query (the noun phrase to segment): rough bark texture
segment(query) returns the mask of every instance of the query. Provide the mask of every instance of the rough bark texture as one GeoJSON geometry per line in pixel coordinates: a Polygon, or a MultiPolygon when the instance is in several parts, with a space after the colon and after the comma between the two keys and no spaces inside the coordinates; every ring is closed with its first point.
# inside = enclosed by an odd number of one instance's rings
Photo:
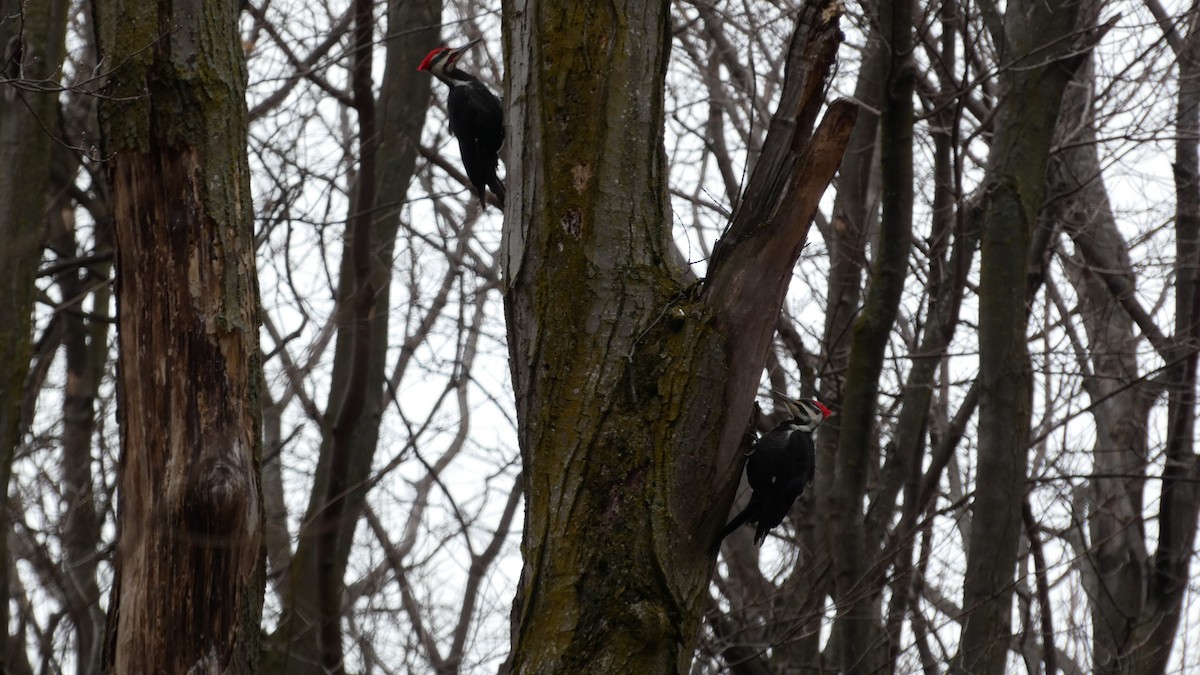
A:
{"type": "Polygon", "coordinates": [[[1075,23],[1077,0],[1023,1],[1007,4],[1001,55],[1004,70],[1000,74],[1001,98],[994,125],[995,130],[983,190],[984,227],[981,256],[980,299],[980,408],[978,448],[978,477],[974,500],[964,588],[962,644],[955,665],[968,672],[1000,675],[1005,669],[1011,624],[1011,605],[1015,567],[1022,527],[1020,510],[1024,497],[1030,412],[1031,376],[1026,337],[1026,267],[1013,261],[1025,261],[1031,249],[1032,231],[1042,201],[1047,160],[1063,92],[1072,72],[1065,58],[1072,43],[1068,40],[1075,23]]]}
{"type": "Polygon", "coordinates": [[[523,673],[687,672],[712,564],[706,553],[725,519],[741,470],[738,453],[784,292],[820,196],[839,162],[854,119],[854,106],[837,103],[811,139],[827,70],[839,43],[836,9],[813,4],[802,11],[788,62],[788,82],[767,142],[734,221],[713,255],[709,277],[701,288],[683,286],[681,270],[673,268],[663,148],[663,85],[670,44],[668,4],[632,2],[598,5],[533,2],[504,8],[510,117],[509,195],[505,233],[506,308],[527,504],[523,552],[525,565],[514,610],[512,671],[523,673]]]}
{"type": "Polygon", "coordinates": [[[262,523],[258,471],[261,438],[259,408],[258,302],[246,153],[245,63],[236,31],[234,4],[182,0],[132,3],[101,0],[94,5],[97,40],[104,63],[114,64],[101,101],[100,118],[113,200],[117,274],[119,415],[121,448],[116,576],[110,606],[108,667],[112,672],[245,673],[255,670],[263,581],[262,523]]]}
{"type": "MultiPolygon", "coordinates": [[[[47,0],[35,3],[0,0],[0,78],[13,80],[0,85],[0,242],[4,242],[0,255],[0,379],[0,507],[6,501],[14,454],[21,438],[21,413],[24,381],[30,362],[35,275],[42,251],[42,227],[49,198],[49,185],[53,140],[48,129],[56,127],[56,92],[37,92],[37,87],[56,82],[65,53],[64,40],[67,21],[66,0],[47,0]]],[[[10,580],[8,534],[0,536],[0,624],[8,628],[10,580]]],[[[9,639],[0,640],[0,663],[9,663],[9,639]]]]}
{"type": "Polygon", "coordinates": [[[340,616],[340,607],[319,611],[321,595],[341,594],[354,531],[362,513],[383,412],[390,296],[387,272],[391,267],[404,193],[414,173],[420,133],[430,98],[431,78],[414,67],[438,39],[442,0],[391,3],[387,20],[389,38],[376,115],[378,142],[373,149],[376,183],[371,206],[363,206],[363,192],[357,192],[350,213],[368,215],[371,259],[367,276],[356,271],[352,241],[346,240],[339,275],[339,311],[351,316],[356,300],[365,296],[367,304],[358,306],[360,321],[344,323],[337,336],[324,437],[308,509],[290,570],[284,620],[267,645],[264,671],[282,673],[321,673],[341,655],[340,622],[331,626],[332,613],[340,616]],[[355,420],[341,415],[351,388],[359,390],[355,420]],[[338,502],[337,518],[319,519],[333,501],[338,502]],[[376,292],[364,296],[359,290],[369,281],[376,292]],[[319,544],[321,535],[328,537],[333,533],[333,546],[319,544]],[[327,634],[319,641],[315,638],[323,624],[327,634]],[[339,452],[341,462],[333,462],[339,452]]]}

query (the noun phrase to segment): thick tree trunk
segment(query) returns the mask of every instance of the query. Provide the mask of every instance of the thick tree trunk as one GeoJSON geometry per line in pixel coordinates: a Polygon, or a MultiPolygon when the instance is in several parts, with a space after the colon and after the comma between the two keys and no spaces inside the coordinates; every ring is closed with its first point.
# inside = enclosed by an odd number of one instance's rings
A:
{"type": "MultiPolygon", "coordinates": [[[[49,199],[50,167],[54,140],[47,129],[55,127],[57,92],[37,90],[48,82],[57,82],[65,51],[64,41],[67,22],[67,0],[46,0],[34,3],[0,0],[0,78],[12,80],[0,85],[0,242],[5,242],[0,257],[0,385],[0,506],[6,501],[14,454],[21,438],[21,413],[25,379],[30,360],[33,325],[34,278],[42,252],[42,228],[49,199]]],[[[8,535],[0,536],[0,624],[9,627],[9,568],[8,535]]],[[[0,639],[0,663],[8,663],[9,638],[0,639]]]]}
{"type": "Polygon", "coordinates": [[[762,155],[729,231],[714,251],[704,288],[684,287],[682,271],[673,267],[662,139],[665,66],[670,47],[668,3],[629,2],[603,7],[535,2],[505,9],[510,100],[510,187],[505,234],[506,313],[526,486],[525,565],[514,609],[512,670],[522,673],[687,672],[711,567],[707,551],[724,522],[742,468],[737,460],[766,353],[790,274],[821,194],[838,165],[854,118],[854,106],[837,103],[811,139],[824,80],[838,43],[837,11],[824,4],[805,7],[788,57],[788,83],[762,155]]]}
{"type": "Polygon", "coordinates": [[[102,62],[114,64],[101,102],[100,117],[113,199],[116,254],[121,448],[116,576],[110,607],[108,668],[113,672],[248,673],[255,669],[263,584],[262,522],[258,470],[261,440],[258,396],[262,386],[258,347],[258,303],[246,150],[245,67],[233,3],[97,1],[94,10],[102,62]]]}
{"type": "Polygon", "coordinates": [[[280,673],[325,673],[327,667],[338,669],[343,649],[340,636],[340,604],[321,609],[321,598],[341,597],[353,535],[363,510],[383,412],[390,299],[390,271],[404,194],[415,170],[419,139],[430,100],[431,78],[414,67],[438,39],[442,0],[391,3],[387,22],[389,33],[395,36],[389,41],[377,108],[375,139],[363,138],[363,147],[372,149],[375,181],[372,191],[357,190],[349,213],[365,216],[370,225],[359,230],[369,237],[371,257],[366,275],[356,271],[353,246],[349,237],[343,250],[338,282],[339,310],[349,317],[357,311],[359,320],[344,322],[338,332],[326,416],[327,421],[312,493],[289,574],[284,619],[269,641],[263,670],[280,673]],[[366,295],[366,303],[354,307],[368,281],[376,292],[366,295]],[[347,401],[356,408],[353,418],[343,415],[347,401]],[[323,625],[325,633],[319,641],[316,637],[323,625]],[[347,398],[354,389],[355,399],[347,398]]]}
{"type": "Polygon", "coordinates": [[[994,123],[994,135],[983,189],[984,229],[982,241],[980,291],[980,399],[978,477],[972,509],[972,522],[964,587],[964,626],[956,667],[969,672],[1000,675],[1005,669],[1011,625],[1011,601],[1018,547],[1022,531],[1021,508],[1024,498],[1031,397],[1031,374],[1026,341],[1026,301],[1027,269],[1014,261],[1025,261],[1031,249],[1032,231],[1043,196],[1047,160],[1065,86],[1071,77],[1069,37],[1074,26],[1078,0],[1024,0],[1007,4],[1001,55],[1001,99],[994,123]]]}

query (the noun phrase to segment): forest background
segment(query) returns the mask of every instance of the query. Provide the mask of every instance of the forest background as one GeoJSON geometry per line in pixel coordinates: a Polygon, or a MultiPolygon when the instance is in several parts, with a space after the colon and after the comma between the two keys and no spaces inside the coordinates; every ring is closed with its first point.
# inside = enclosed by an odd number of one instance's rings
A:
{"type": "Polygon", "coordinates": [[[572,671],[581,663],[627,672],[903,672],[1160,673],[1200,669],[1195,551],[1200,475],[1194,444],[1200,321],[1200,6],[1159,0],[837,3],[685,1],[594,10],[448,0],[224,3],[0,0],[0,269],[6,301],[0,304],[0,474],[7,495],[1,571],[4,672],[95,672],[208,658],[232,672],[390,672],[572,671]],[[735,499],[743,445],[778,419],[769,391],[819,397],[840,412],[817,432],[818,476],[782,527],[757,550],[748,528],[730,537],[714,570],[704,551],[735,499]],[[445,118],[445,87],[415,68],[431,47],[485,38],[463,64],[507,100],[509,209],[483,208],[469,190],[445,118]],[[736,291],[758,269],[775,272],[760,295],[736,291]]]}

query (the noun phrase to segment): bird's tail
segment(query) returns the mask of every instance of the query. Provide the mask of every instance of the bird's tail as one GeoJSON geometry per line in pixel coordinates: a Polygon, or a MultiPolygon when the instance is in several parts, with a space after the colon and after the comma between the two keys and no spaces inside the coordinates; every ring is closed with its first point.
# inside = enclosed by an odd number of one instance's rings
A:
{"type": "Polygon", "coordinates": [[[730,534],[746,523],[751,518],[751,506],[749,505],[744,509],[726,525],[710,549],[710,556],[715,556],[719,551],[722,541],[730,534]]]}
{"type": "Polygon", "coordinates": [[[754,544],[757,546],[763,542],[770,531],[772,527],[769,523],[760,520],[757,526],[754,540],[754,544]]]}
{"type": "Polygon", "coordinates": [[[491,176],[487,180],[487,185],[495,196],[502,210],[504,208],[506,191],[503,184],[493,171],[491,176]]]}

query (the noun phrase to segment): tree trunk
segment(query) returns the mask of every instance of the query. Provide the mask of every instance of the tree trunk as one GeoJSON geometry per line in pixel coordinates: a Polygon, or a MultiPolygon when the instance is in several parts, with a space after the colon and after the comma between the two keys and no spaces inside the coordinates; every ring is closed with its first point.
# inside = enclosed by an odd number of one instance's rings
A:
{"type": "MultiPolygon", "coordinates": [[[[57,91],[38,91],[44,81],[57,82],[64,56],[68,3],[64,0],[46,0],[34,3],[0,0],[0,79],[12,80],[0,85],[0,241],[5,242],[0,260],[0,353],[0,506],[7,500],[14,454],[21,440],[21,413],[25,379],[30,362],[33,327],[34,278],[42,252],[42,228],[49,197],[52,137],[47,128],[55,128],[57,91]]],[[[0,624],[9,627],[10,556],[7,535],[0,537],[0,624]]],[[[0,663],[9,663],[9,639],[0,640],[0,663]]]]}
{"type": "Polygon", "coordinates": [[[882,575],[869,574],[875,557],[874,547],[867,541],[862,508],[869,467],[879,461],[872,453],[880,375],[883,369],[885,353],[904,288],[912,239],[913,179],[913,65],[910,60],[914,6],[912,0],[881,3],[877,21],[887,47],[887,76],[880,132],[882,216],[867,297],[853,326],[841,412],[851,423],[840,428],[833,481],[832,518],[839,535],[833,537],[834,587],[837,615],[833,631],[838,648],[837,659],[843,672],[877,672],[888,660],[879,617],[879,594],[883,584],[882,575]]]}
{"type": "Polygon", "coordinates": [[[1011,625],[1012,590],[1022,526],[1020,509],[1024,499],[1031,397],[1031,374],[1026,341],[1026,267],[1013,261],[1025,261],[1031,249],[1032,231],[1043,196],[1046,164],[1064,89],[1071,76],[1069,36],[1074,28],[1077,0],[1023,0],[1007,4],[1001,54],[1001,97],[983,190],[984,228],[982,242],[980,288],[980,413],[978,437],[978,477],[972,509],[972,522],[964,584],[964,626],[956,667],[971,673],[1004,673],[1011,625]]]}
{"type": "Polygon", "coordinates": [[[119,673],[148,672],[251,673],[255,668],[263,586],[262,522],[258,470],[261,449],[257,287],[246,149],[245,60],[236,30],[235,4],[163,0],[133,3],[97,0],[94,13],[102,62],[113,65],[99,110],[113,200],[117,279],[119,420],[121,432],[117,558],[110,608],[108,670],[119,673]]]}
{"type": "Polygon", "coordinates": [[[783,296],[821,194],[837,168],[855,117],[852,104],[836,103],[811,139],[825,79],[838,44],[837,11],[823,2],[802,9],[788,59],[787,83],[763,152],[728,232],[714,250],[708,278],[700,288],[684,286],[682,271],[673,266],[662,135],[665,68],[670,46],[668,3],[623,2],[595,10],[591,5],[533,2],[519,10],[507,4],[510,177],[505,233],[506,312],[527,506],[522,553],[526,561],[515,603],[510,668],[519,673],[687,672],[713,560],[706,554],[725,520],[741,471],[740,448],[783,296]]]}
{"type": "MultiPolygon", "coordinates": [[[[823,347],[816,378],[819,383],[818,399],[840,411],[851,338],[851,326],[862,302],[867,233],[877,228],[879,201],[878,155],[879,111],[883,108],[889,51],[882,36],[874,28],[870,33],[853,98],[863,103],[838,172],[838,185],[832,213],[831,236],[826,244],[830,256],[823,347]]],[[[808,554],[798,556],[793,574],[775,594],[776,602],[754,604],[772,609],[775,616],[806,616],[811,618],[798,638],[789,622],[772,619],[787,639],[773,640],[770,661],[820,669],[821,614],[810,609],[824,604],[826,596],[832,595],[831,555],[838,527],[825,515],[832,512],[833,481],[815,481],[802,497],[800,531],[803,537],[798,549],[808,554]]],[[[817,475],[834,476],[838,441],[844,416],[836,415],[827,420],[816,435],[817,475]]],[[[762,577],[756,560],[751,574],[762,577]]],[[[747,529],[744,542],[750,542],[753,532],[747,529]]],[[[742,554],[758,550],[743,547],[742,554]]]]}
{"type": "Polygon", "coordinates": [[[1200,506],[1200,466],[1195,450],[1196,385],[1200,358],[1200,151],[1200,29],[1193,15],[1187,24],[1191,29],[1178,52],[1179,91],[1176,109],[1176,154],[1173,168],[1176,198],[1175,233],[1176,248],[1174,337],[1167,361],[1167,431],[1160,511],[1157,524],[1158,538],[1147,593],[1148,612],[1134,634],[1135,647],[1124,661],[1127,672],[1157,675],[1166,671],[1183,609],[1194,552],[1200,506]]]}
{"type": "Polygon", "coordinates": [[[373,148],[375,183],[371,191],[356,190],[350,213],[370,216],[361,232],[370,236],[371,259],[367,276],[357,274],[351,238],[344,245],[338,281],[338,311],[350,316],[363,287],[369,280],[376,289],[358,309],[361,322],[345,321],[338,330],[322,446],[311,496],[289,575],[284,619],[266,646],[265,671],[281,673],[326,673],[325,667],[340,668],[341,642],[341,604],[321,609],[321,597],[341,596],[353,535],[363,510],[383,412],[390,299],[390,271],[400,220],[401,200],[414,173],[420,135],[430,98],[431,78],[414,67],[434,43],[442,11],[442,0],[391,3],[387,23],[391,35],[405,34],[389,40],[378,105],[376,143],[364,137],[362,147],[373,148]],[[356,390],[356,418],[342,417],[350,390],[356,390]],[[355,352],[365,350],[356,365],[355,352]],[[314,638],[324,625],[323,639],[314,638]],[[425,27],[409,33],[410,26],[425,27]],[[340,417],[344,426],[335,429],[340,417]]]}
{"type": "MultiPolygon", "coordinates": [[[[904,647],[903,627],[907,620],[915,632],[922,630],[914,608],[926,555],[917,556],[918,519],[930,510],[932,493],[922,489],[927,480],[923,472],[931,419],[938,370],[944,370],[947,351],[960,321],[959,314],[978,243],[978,229],[965,211],[957,209],[954,152],[962,119],[954,104],[959,83],[951,76],[941,77],[941,92],[934,100],[937,110],[929,131],[934,144],[933,161],[934,180],[927,292],[929,306],[919,344],[914,346],[913,357],[902,391],[902,401],[892,436],[885,448],[880,490],[872,496],[865,525],[868,550],[882,556],[893,556],[894,571],[889,574],[892,592],[887,612],[887,640],[890,664],[897,663],[904,647]],[[896,510],[890,508],[901,491],[904,497],[899,521],[895,521],[896,510]]],[[[960,20],[957,6],[947,3],[939,10],[942,34],[938,49],[947,73],[956,69],[960,20]]],[[[939,482],[945,463],[931,457],[927,474],[932,483],[939,482]]],[[[926,529],[922,546],[929,546],[930,532],[926,529]]],[[[928,653],[922,653],[923,665],[929,668],[928,653]]],[[[923,638],[919,638],[918,649],[923,649],[923,638]]]]}
{"type": "MultiPolygon", "coordinates": [[[[1070,276],[1080,301],[1078,314],[1088,337],[1088,344],[1105,346],[1087,353],[1084,385],[1093,405],[1092,419],[1097,429],[1092,455],[1095,477],[1090,481],[1087,520],[1090,545],[1078,567],[1087,593],[1092,625],[1094,672],[1104,675],[1118,675],[1129,651],[1136,648],[1132,639],[1144,611],[1150,563],[1145,540],[1142,484],[1147,465],[1147,419],[1151,395],[1146,385],[1138,385],[1137,345],[1132,318],[1112,297],[1106,283],[1096,270],[1133,277],[1127,244],[1120,234],[1102,177],[1093,110],[1093,70],[1089,59],[1071,84],[1065,97],[1059,127],[1064,136],[1055,143],[1062,148],[1051,162],[1045,219],[1059,223],[1074,241],[1080,270],[1070,276]]],[[[1090,1],[1082,5],[1090,17],[1098,14],[1100,2],[1090,1]]]]}
{"type": "MultiPolygon", "coordinates": [[[[54,276],[63,298],[70,300],[58,313],[56,320],[63,321],[62,344],[67,376],[62,404],[62,492],[66,510],[62,529],[63,551],[62,568],[64,580],[63,597],[75,635],[76,675],[89,675],[100,672],[104,624],[97,573],[101,560],[99,552],[103,547],[101,515],[98,511],[95,491],[93,437],[96,427],[95,404],[108,361],[108,323],[102,316],[90,321],[85,311],[85,299],[92,297],[92,307],[100,314],[107,313],[112,290],[106,282],[112,267],[107,261],[81,267],[72,266],[54,276]]],[[[64,191],[60,191],[53,202],[50,216],[60,234],[51,245],[60,260],[72,260],[82,257],[76,239],[73,207],[64,191]]],[[[97,232],[97,248],[106,248],[104,232],[97,232]]]]}

